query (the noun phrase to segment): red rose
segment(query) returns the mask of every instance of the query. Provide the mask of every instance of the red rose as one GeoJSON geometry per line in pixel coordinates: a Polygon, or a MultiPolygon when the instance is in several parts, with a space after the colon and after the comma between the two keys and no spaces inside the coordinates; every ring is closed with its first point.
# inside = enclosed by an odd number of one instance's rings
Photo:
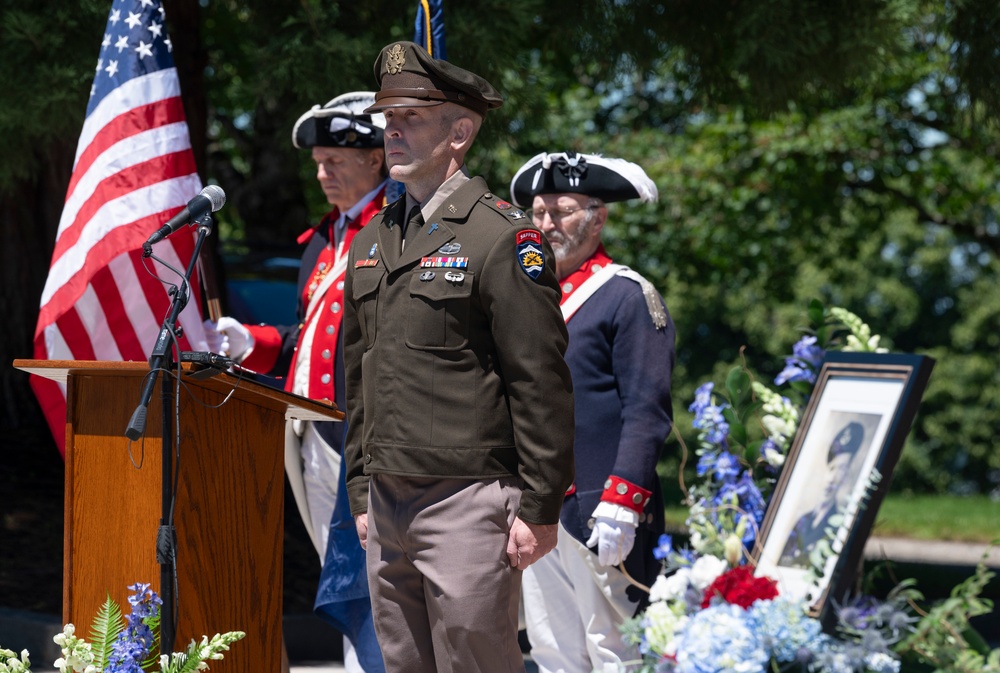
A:
{"type": "Polygon", "coordinates": [[[738,605],[746,610],[756,601],[774,599],[778,594],[775,580],[765,577],[754,577],[750,568],[746,566],[739,566],[724,573],[715,579],[705,592],[701,607],[708,608],[713,598],[718,596],[728,603],[738,605]]]}

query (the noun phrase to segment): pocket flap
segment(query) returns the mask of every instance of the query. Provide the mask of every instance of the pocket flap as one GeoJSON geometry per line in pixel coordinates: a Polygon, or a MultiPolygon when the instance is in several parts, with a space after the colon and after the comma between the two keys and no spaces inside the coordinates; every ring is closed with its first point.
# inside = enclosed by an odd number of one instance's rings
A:
{"type": "Polygon", "coordinates": [[[384,274],[381,269],[366,269],[362,268],[355,271],[352,283],[352,293],[355,300],[363,298],[377,291],[384,274]]]}

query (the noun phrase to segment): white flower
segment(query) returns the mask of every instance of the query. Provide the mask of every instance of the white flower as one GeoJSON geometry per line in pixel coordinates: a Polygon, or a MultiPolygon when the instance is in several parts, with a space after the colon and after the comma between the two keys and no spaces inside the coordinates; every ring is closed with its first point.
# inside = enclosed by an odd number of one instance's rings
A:
{"type": "Polygon", "coordinates": [[[772,448],[768,448],[764,450],[763,457],[770,467],[778,468],[782,467],[786,459],[785,455],[779,451],[772,448]]]}
{"type": "Polygon", "coordinates": [[[699,591],[703,591],[721,574],[727,569],[728,565],[726,561],[711,555],[707,555],[699,558],[694,564],[691,569],[691,584],[696,587],[699,591]]]}
{"type": "Polygon", "coordinates": [[[741,538],[735,534],[730,534],[726,539],[724,543],[724,555],[727,563],[734,568],[742,557],[743,551],[743,547],[741,538]]]}
{"type": "Polygon", "coordinates": [[[650,590],[650,602],[663,601],[670,601],[679,599],[683,597],[690,583],[690,579],[691,570],[688,568],[681,568],[669,576],[659,575],[650,590]]]}
{"type": "Polygon", "coordinates": [[[869,669],[877,673],[899,673],[900,669],[900,662],[889,655],[881,652],[877,652],[866,657],[865,665],[869,669]]]}
{"type": "Polygon", "coordinates": [[[761,422],[769,436],[773,438],[777,436],[784,438],[790,437],[794,433],[795,427],[785,420],[777,416],[768,414],[761,417],[761,422]]]}
{"type": "Polygon", "coordinates": [[[658,602],[650,605],[644,614],[644,633],[648,646],[652,651],[665,656],[672,656],[676,654],[675,634],[687,623],[688,618],[664,602],[658,602]]]}

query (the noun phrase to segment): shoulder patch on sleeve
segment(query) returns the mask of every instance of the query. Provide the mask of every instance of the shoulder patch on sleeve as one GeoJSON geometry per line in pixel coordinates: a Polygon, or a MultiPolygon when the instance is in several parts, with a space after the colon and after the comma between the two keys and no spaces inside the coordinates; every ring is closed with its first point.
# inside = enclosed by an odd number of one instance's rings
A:
{"type": "Polygon", "coordinates": [[[544,250],[540,231],[535,229],[522,229],[516,233],[515,239],[516,255],[521,269],[533,280],[537,280],[544,268],[545,263],[544,250]]]}

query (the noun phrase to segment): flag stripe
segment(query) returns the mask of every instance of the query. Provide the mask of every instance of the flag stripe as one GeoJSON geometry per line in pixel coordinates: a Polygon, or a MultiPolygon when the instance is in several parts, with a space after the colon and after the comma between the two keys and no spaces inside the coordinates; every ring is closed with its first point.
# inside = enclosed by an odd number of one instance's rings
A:
{"type": "MultiPolygon", "coordinates": [[[[56,244],[53,254],[53,263],[57,262],[65,252],[81,241],[81,236],[88,235],[93,238],[102,238],[109,227],[116,226],[115,223],[97,220],[93,217],[105,204],[119,198],[133,194],[137,188],[153,186],[158,188],[161,175],[182,175],[191,173],[196,170],[192,153],[186,150],[155,157],[115,173],[102,180],[94,192],[81,207],[72,225],[63,231],[56,244]]],[[[181,208],[176,205],[154,214],[160,219],[167,220],[181,208]]],[[[137,235],[136,240],[148,237],[158,226],[145,233],[134,226],[129,229],[137,235]]]]}
{"type": "Polygon", "coordinates": [[[81,158],[103,128],[114,119],[137,105],[144,105],[170,98],[179,97],[181,93],[176,69],[172,67],[149,73],[123,83],[109,96],[105,97],[97,107],[88,115],[82,128],[74,164],[74,172],[81,158]]]}
{"type": "Polygon", "coordinates": [[[89,232],[85,240],[92,241],[89,248],[83,244],[84,236],[73,249],[73,254],[64,254],[53,263],[42,297],[43,302],[42,313],[47,316],[47,310],[57,311],[74,302],[82,293],[87,273],[106,264],[121,250],[139,248],[144,240],[162,224],[163,213],[170,211],[162,206],[176,199],[175,194],[188,193],[192,186],[196,188],[201,184],[196,174],[162,182],[158,184],[132,191],[118,199],[106,203],[94,214],[95,230],[102,230],[100,238],[94,238],[89,232]],[[139,215],[139,219],[129,219],[139,215]]]}
{"type": "MultiPolygon", "coordinates": [[[[159,0],[112,0],[85,121],[82,127],[46,283],[42,293],[35,339],[36,359],[119,360],[146,361],[172,303],[166,288],[181,283],[174,271],[141,253],[144,240],[201,191],[184,114],[181,93],[159,0]]],[[[61,450],[65,440],[66,386],[34,377],[31,383],[61,450]]],[[[178,321],[183,334],[181,348],[207,349],[201,318],[197,278],[192,276],[188,301],[178,321]]],[[[194,252],[195,229],[186,229],[157,244],[153,254],[183,275],[194,252]]]]}
{"type": "Polygon", "coordinates": [[[138,107],[114,118],[112,122],[101,128],[94,140],[78,158],[67,194],[72,195],[78,181],[91,167],[100,156],[116,145],[135,136],[151,133],[153,129],[179,123],[186,125],[182,101],[179,96],[170,98],[138,107]]]}
{"type": "Polygon", "coordinates": [[[95,274],[88,289],[81,301],[89,300],[97,305],[104,320],[95,323],[89,333],[91,341],[104,347],[98,349],[96,359],[107,360],[122,360],[122,353],[145,352],[139,337],[128,317],[127,306],[120,293],[112,268],[123,263],[128,264],[128,253],[118,257],[95,274]]]}
{"type": "MultiPolygon", "coordinates": [[[[189,150],[190,144],[186,123],[173,123],[133,135],[109,147],[89,165],[88,171],[76,174],[80,176],[73,192],[68,196],[60,222],[59,235],[77,219],[77,213],[102,180],[108,176],[159,155],[189,150]]],[[[150,176],[151,180],[157,176],[150,176]]]]}
{"type": "Polygon", "coordinates": [[[65,357],[82,360],[97,360],[93,347],[93,342],[86,337],[86,329],[75,306],[62,314],[56,323],[61,339],[66,345],[65,357]]]}

